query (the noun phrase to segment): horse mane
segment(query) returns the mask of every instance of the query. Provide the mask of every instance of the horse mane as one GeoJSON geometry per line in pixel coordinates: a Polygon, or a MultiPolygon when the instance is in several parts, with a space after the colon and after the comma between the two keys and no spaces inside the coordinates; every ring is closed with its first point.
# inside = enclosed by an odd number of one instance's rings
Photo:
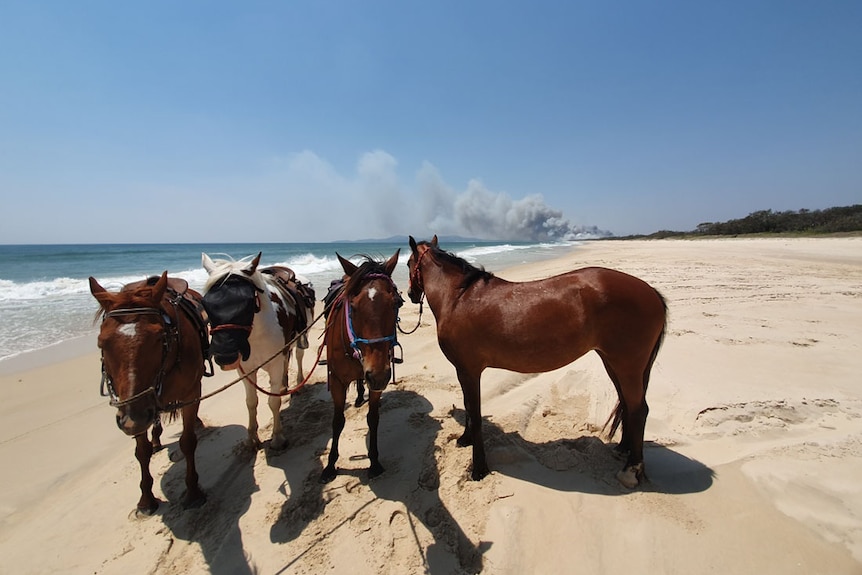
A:
{"type": "Polygon", "coordinates": [[[435,246],[431,246],[432,255],[437,259],[455,266],[464,276],[458,288],[463,292],[475,283],[481,280],[487,282],[494,277],[494,274],[485,270],[484,266],[476,266],[459,257],[452,253],[435,246]]]}
{"type": "Polygon", "coordinates": [[[360,254],[359,257],[363,258],[362,262],[358,267],[357,271],[352,274],[347,280],[343,288],[344,292],[350,296],[357,295],[360,285],[365,277],[372,274],[381,274],[388,275],[385,269],[385,262],[376,261],[369,255],[360,254]]]}
{"type": "Polygon", "coordinates": [[[203,290],[204,292],[208,291],[217,284],[222,282],[232,275],[236,275],[244,278],[250,281],[262,292],[266,292],[266,282],[262,275],[258,269],[250,276],[243,272],[252,258],[252,256],[247,256],[239,260],[235,260],[227,256],[229,259],[220,258],[218,259],[212,258],[215,268],[206,281],[203,290]]]}

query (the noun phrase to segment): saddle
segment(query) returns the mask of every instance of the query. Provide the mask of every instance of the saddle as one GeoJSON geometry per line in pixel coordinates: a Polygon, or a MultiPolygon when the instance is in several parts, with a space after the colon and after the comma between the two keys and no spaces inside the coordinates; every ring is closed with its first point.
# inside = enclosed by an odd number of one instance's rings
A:
{"type": "Polygon", "coordinates": [[[339,278],[331,281],[327,294],[323,297],[324,307],[324,315],[328,318],[336,299],[343,289],[345,282],[343,278],[339,278]]]}
{"type": "MultiPolygon", "coordinates": [[[[308,328],[308,316],[313,313],[315,302],[315,293],[311,285],[304,283],[297,279],[294,270],[284,266],[270,266],[259,270],[275,280],[275,284],[284,295],[293,301],[297,310],[296,317],[296,330],[299,334],[308,328]]],[[[299,339],[299,347],[308,348],[307,336],[299,339]]]]}
{"type": "MultiPolygon", "coordinates": [[[[209,369],[204,369],[204,375],[208,377],[214,375],[209,350],[210,341],[209,340],[208,319],[202,303],[202,295],[189,287],[185,279],[168,276],[166,292],[169,296],[172,303],[176,305],[190,320],[195,327],[200,340],[204,363],[209,362],[209,369]]],[[[154,286],[161,277],[155,275],[142,280],[124,285],[121,291],[130,292],[143,287],[154,286]]]]}

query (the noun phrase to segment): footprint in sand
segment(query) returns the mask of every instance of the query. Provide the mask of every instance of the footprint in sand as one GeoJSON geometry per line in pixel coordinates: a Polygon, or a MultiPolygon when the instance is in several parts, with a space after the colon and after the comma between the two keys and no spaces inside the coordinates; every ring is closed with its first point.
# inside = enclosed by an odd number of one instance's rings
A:
{"type": "Polygon", "coordinates": [[[423,565],[417,565],[417,558],[422,556],[416,553],[418,544],[413,527],[405,511],[399,509],[394,511],[390,514],[389,525],[390,542],[387,565],[384,572],[394,575],[400,575],[405,572],[423,572],[423,565]]]}

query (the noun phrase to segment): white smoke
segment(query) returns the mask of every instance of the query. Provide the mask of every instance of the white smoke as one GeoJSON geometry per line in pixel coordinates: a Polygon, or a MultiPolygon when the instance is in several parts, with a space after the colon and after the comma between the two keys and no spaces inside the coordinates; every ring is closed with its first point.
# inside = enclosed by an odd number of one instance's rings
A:
{"type": "Polygon", "coordinates": [[[584,239],[611,236],[610,232],[600,230],[596,227],[575,226],[563,217],[562,211],[552,208],[546,204],[541,194],[531,194],[519,200],[514,200],[503,192],[493,192],[485,187],[481,181],[474,179],[469,182],[466,190],[459,194],[446,185],[436,168],[426,162],[417,176],[424,213],[423,223],[431,233],[452,234],[486,239],[512,241],[554,241],[584,239]]]}
{"type": "Polygon", "coordinates": [[[279,182],[288,189],[288,195],[301,194],[301,205],[309,211],[329,214],[324,227],[311,218],[294,218],[290,220],[291,231],[301,237],[319,237],[323,231],[339,239],[354,237],[370,238],[397,235],[453,235],[499,241],[560,241],[604,237],[613,235],[594,226],[588,227],[574,225],[564,217],[562,211],[548,206],[541,194],[530,194],[520,199],[512,199],[507,193],[489,190],[479,179],[469,181],[465,190],[459,191],[448,185],[437,168],[426,160],[417,172],[412,186],[398,179],[398,161],[386,151],[376,150],[360,156],[352,174],[341,174],[335,167],[312,152],[305,151],[290,158],[279,182]]]}

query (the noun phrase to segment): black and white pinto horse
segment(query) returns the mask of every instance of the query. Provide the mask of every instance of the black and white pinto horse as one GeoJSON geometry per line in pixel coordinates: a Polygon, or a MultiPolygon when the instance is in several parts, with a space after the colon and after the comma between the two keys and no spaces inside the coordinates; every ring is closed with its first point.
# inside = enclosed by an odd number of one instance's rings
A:
{"type": "MultiPolygon", "coordinates": [[[[260,446],[257,418],[257,367],[266,370],[270,381],[270,394],[283,394],[288,388],[288,368],[293,349],[296,349],[297,381],[304,381],[302,361],[308,338],[302,331],[313,321],[314,293],[309,283],[299,278],[288,268],[277,266],[258,269],[261,252],[249,262],[247,257],[241,260],[212,259],[205,252],[202,256],[202,264],[209,276],[204,287],[203,304],[209,317],[211,338],[210,350],[216,363],[224,370],[236,369],[240,375],[245,375],[246,404],[248,409],[248,440],[255,449],[260,446]]],[[[269,395],[268,402],[274,420],[270,449],[281,450],[287,445],[279,414],[283,395],[269,395]]]]}

